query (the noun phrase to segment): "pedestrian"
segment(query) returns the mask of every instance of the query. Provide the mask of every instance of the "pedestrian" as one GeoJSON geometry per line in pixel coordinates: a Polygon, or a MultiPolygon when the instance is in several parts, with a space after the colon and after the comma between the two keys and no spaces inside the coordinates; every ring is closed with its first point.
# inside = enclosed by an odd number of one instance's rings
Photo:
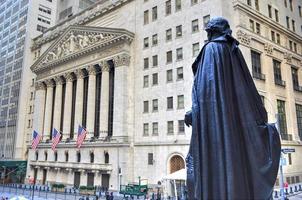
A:
{"type": "Polygon", "coordinates": [[[113,200],[114,199],[113,192],[111,192],[110,195],[109,200],[113,200]]]}

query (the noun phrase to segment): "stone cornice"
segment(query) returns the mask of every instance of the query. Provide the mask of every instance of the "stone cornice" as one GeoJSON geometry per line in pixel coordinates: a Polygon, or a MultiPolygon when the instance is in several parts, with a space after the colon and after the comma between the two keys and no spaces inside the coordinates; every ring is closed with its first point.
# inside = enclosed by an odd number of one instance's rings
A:
{"type": "Polygon", "coordinates": [[[291,37],[297,41],[297,42],[302,43],[302,37],[299,35],[285,28],[285,27],[269,18],[259,12],[257,12],[249,6],[243,3],[238,0],[234,0],[233,2],[233,6],[236,11],[236,9],[244,11],[246,13],[247,13],[263,23],[264,23],[272,27],[286,35],[291,37]]]}
{"type": "Polygon", "coordinates": [[[75,26],[70,26],[36,61],[31,67],[31,70],[36,74],[47,69],[52,67],[69,61],[80,57],[84,55],[106,47],[111,46],[116,43],[126,43],[130,44],[134,38],[134,34],[128,31],[123,29],[107,28],[97,27],[75,26]]]}
{"type": "Polygon", "coordinates": [[[111,12],[116,9],[134,0],[118,0],[114,2],[102,0],[77,14],[67,19],[52,27],[48,29],[42,34],[34,39],[33,44],[36,48],[40,47],[43,44],[53,40],[60,36],[65,30],[68,26],[73,25],[83,25],[93,20],[97,17],[99,17],[111,12]]]}

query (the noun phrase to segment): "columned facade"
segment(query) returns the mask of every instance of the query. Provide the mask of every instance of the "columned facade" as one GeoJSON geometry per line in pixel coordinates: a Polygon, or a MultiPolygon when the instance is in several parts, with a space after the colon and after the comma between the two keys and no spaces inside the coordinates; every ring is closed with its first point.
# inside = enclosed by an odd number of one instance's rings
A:
{"type": "Polygon", "coordinates": [[[37,122],[34,126],[36,131],[43,134],[44,139],[37,150],[29,152],[29,165],[28,174],[33,174],[37,169],[37,183],[41,184],[50,183],[60,183],[77,186],[84,185],[93,185],[97,184],[105,187],[119,189],[120,176],[116,176],[121,170],[122,161],[124,167],[123,171],[127,172],[128,161],[124,159],[129,157],[130,147],[128,140],[127,120],[128,98],[128,70],[130,66],[130,45],[133,35],[129,32],[125,32],[124,36],[115,40],[112,33],[119,34],[119,30],[93,29],[93,33],[86,32],[79,27],[71,31],[67,30],[58,41],[54,42],[58,46],[51,46],[47,52],[31,68],[37,74],[36,88],[37,92],[36,105],[38,105],[35,115],[37,122]],[[69,51],[70,55],[79,54],[71,59],[66,55],[60,53],[60,43],[64,44],[76,36],[81,43],[67,43],[74,46],[69,51]],[[54,153],[51,149],[51,131],[54,128],[61,132],[63,136],[54,153]],[[78,129],[79,125],[87,130],[86,137],[80,149],[76,148],[78,129]],[[107,47],[101,47],[105,43],[111,44],[107,47]],[[99,41],[98,49],[93,45],[99,41]],[[90,38],[85,39],[89,34],[90,38]],[[91,45],[94,49],[89,49],[91,45]]]}

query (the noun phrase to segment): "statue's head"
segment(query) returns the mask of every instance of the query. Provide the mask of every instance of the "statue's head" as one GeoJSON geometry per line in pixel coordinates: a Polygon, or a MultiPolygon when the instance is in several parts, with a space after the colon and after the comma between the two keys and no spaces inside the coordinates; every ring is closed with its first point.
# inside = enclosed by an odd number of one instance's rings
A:
{"type": "Polygon", "coordinates": [[[210,20],[207,24],[207,25],[205,29],[208,34],[208,40],[210,40],[216,37],[218,37],[222,35],[231,35],[232,31],[228,22],[225,18],[221,17],[215,17],[211,19],[210,20]]]}

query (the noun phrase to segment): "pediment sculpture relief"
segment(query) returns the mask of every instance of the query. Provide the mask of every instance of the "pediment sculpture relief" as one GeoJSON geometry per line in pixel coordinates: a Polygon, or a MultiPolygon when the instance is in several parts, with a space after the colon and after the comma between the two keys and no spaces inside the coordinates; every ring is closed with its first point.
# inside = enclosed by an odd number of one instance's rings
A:
{"type": "Polygon", "coordinates": [[[59,44],[46,55],[45,58],[42,63],[46,63],[49,62],[56,60],[68,55],[86,48],[97,43],[113,38],[115,36],[112,34],[107,34],[91,32],[92,33],[84,32],[79,32],[73,31],[65,38],[67,39],[62,40],[59,44]]]}

